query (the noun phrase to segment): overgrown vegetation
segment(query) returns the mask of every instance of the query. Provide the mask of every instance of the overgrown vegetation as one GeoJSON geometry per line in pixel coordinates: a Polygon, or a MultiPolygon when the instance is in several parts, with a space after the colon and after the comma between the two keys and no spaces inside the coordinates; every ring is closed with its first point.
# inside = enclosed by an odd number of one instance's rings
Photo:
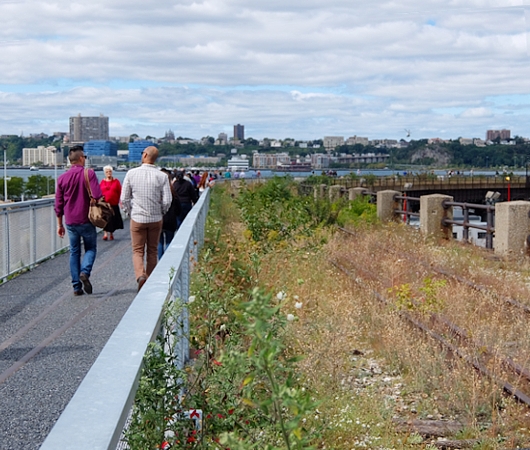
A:
{"type": "MultiPolygon", "coordinates": [[[[507,343],[517,341],[517,360],[524,364],[530,360],[529,333],[522,319],[509,315],[505,319],[491,298],[435,276],[427,269],[435,263],[498,289],[509,284],[512,296],[528,298],[525,279],[530,273],[528,262],[518,261],[518,268],[487,258],[480,250],[453,244],[424,242],[415,230],[397,224],[381,225],[375,218],[375,206],[361,199],[351,202],[341,199],[333,203],[298,196],[291,180],[275,179],[263,184],[215,186],[213,195],[204,250],[196,267],[189,307],[193,363],[182,372],[174,371],[166,337],[152,347],[140,385],[128,443],[132,449],[166,448],[221,449],[282,449],[435,448],[436,441],[401,425],[412,419],[461,424],[451,439],[470,439],[476,449],[516,448],[530,444],[530,412],[502,396],[498,386],[478,376],[459,360],[451,360],[427,339],[404,325],[398,312],[403,309],[422,315],[443,312],[499,350],[511,348],[507,343]],[[396,308],[385,308],[373,297],[376,291],[395,303],[396,308]],[[338,233],[330,225],[337,222],[353,231],[354,237],[338,233]],[[190,418],[197,409],[202,411],[202,427],[199,431],[190,418]],[[337,271],[330,262],[335,260],[349,269],[352,279],[337,271]]],[[[172,321],[182,304],[169,305],[168,320],[172,321]]]]}

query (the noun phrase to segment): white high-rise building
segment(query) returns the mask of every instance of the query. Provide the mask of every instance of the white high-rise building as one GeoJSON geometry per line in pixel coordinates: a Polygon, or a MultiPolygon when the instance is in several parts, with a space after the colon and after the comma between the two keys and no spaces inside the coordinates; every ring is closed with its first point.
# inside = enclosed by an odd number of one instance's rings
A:
{"type": "Polygon", "coordinates": [[[64,161],[63,154],[62,150],[52,146],[47,147],[43,146],[39,146],[36,148],[23,148],[22,153],[22,161],[24,166],[31,166],[40,163],[44,166],[60,166],[64,165],[64,161]]]}

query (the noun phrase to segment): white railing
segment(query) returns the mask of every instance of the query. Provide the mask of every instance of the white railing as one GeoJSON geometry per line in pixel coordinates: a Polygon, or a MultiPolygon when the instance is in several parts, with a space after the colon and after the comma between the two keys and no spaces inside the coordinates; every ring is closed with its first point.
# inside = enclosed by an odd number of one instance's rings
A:
{"type": "MultiPolygon", "coordinates": [[[[186,303],[189,296],[190,273],[192,268],[192,260],[197,261],[198,253],[203,244],[205,225],[209,205],[210,193],[208,188],[183,222],[167,250],[142,289],[137,295],[100,354],[41,447],[41,450],[77,450],[116,449],[127,418],[132,406],[141,373],[143,358],[150,342],[154,340],[160,331],[166,299],[179,299],[186,303]]],[[[187,311],[185,307],[181,319],[183,334],[177,347],[177,357],[179,366],[183,367],[189,356],[189,328],[187,311]]]]}
{"type": "Polygon", "coordinates": [[[54,199],[41,199],[30,201],[0,204],[0,279],[5,281],[9,276],[19,271],[32,267],[36,264],[50,257],[69,246],[69,239],[60,239],[56,233],[57,220],[54,210],[54,199]]]}

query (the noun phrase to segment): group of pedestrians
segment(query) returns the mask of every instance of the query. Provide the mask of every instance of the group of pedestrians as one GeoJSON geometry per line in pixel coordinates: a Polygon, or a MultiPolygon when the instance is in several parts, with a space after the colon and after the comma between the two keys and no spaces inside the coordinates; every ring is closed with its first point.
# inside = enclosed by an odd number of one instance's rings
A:
{"type": "Polygon", "coordinates": [[[97,234],[95,226],[88,219],[90,201],[85,180],[86,171],[92,195],[96,200],[104,197],[114,210],[114,216],[103,230],[103,240],[114,240],[113,232],[124,227],[119,204],[130,218],[130,231],[133,255],[132,260],[138,291],[142,288],[170,243],[176,231],[198,199],[202,182],[202,190],[211,182],[208,174],[202,174],[197,181],[181,171],[159,170],[155,163],[158,157],[158,149],[153,146],[147,147],[142,153],[140,166],[127,172],[122,187],[119,181],[113,177],[113,169],[109,165],[104,168],[105,177],[100,184],[93,169],[84,169],[86,157],[82,146],[74,146],[69,150],[70,169],[58,178],[57,184],[55,208],[57,219],[58,234],[62,239],[68,231],[70,246],[70,255],[69,262],[73,288],[75,296],[92,293],[93,289],[90,278],[97,251],[97,234]],[[85,251],[82,258],[81,240],[85,251]]]}

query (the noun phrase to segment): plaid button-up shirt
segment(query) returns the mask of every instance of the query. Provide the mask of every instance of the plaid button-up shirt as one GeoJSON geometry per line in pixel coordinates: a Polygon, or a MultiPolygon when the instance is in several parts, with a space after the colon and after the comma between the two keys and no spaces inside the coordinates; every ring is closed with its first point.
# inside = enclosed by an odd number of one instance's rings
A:
{"type": "Polygon", "coordinates": [[[171,206],[172,196],[168,176],[154,165],[150,164],[143,164],[139,167],[128,171],[124,180],[120,199],[124,210],[130,217],[134,221],[140,223],[151,223],[160,221],[171,206]]]}

